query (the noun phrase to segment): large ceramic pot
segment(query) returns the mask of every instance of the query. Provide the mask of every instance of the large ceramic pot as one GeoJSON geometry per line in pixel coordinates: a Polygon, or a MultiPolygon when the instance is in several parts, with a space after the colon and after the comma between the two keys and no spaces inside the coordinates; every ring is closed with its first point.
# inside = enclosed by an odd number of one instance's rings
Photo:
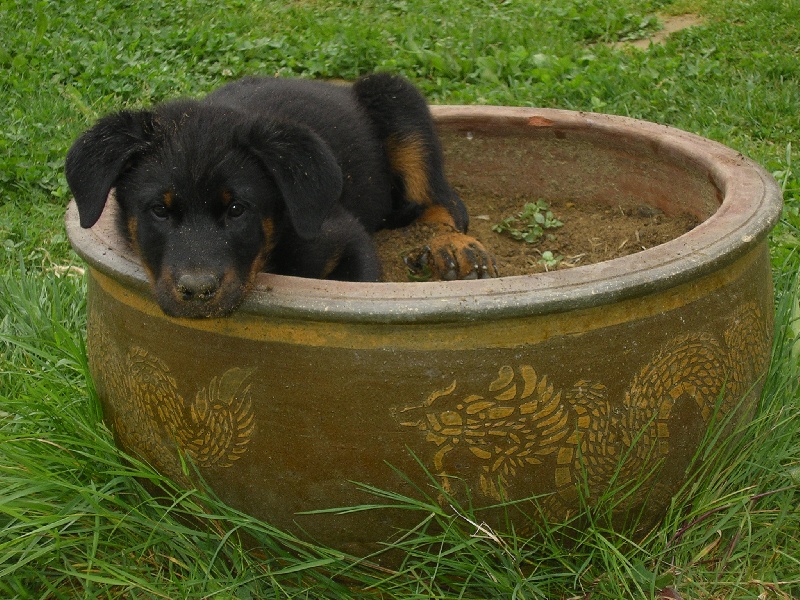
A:
{"type": "Polygon", "coordinates": [[[703,223],[668,243],[623,258],[549,273],[478,281],[410,283],[340,283],[263,274],[241,310],[222,320],[180,320],[164,316],[150,295],[143,270],[114,232],[110,214],[90,230],[81,230],[74,205],[68,210],[67,229],[74,248],[89,263],[88,341],[91,369],[108,421],[124,449],[137,453],[168,475],[183,478],[178,450],[189,456],[220,497],[232,505],[283,528],[301,530],[317,540],[357,552],[421,518],[406,511],[383,510],[344,515],[299,513],[372,501],[353,481],[414,495],[414,487],[394,470],[436,495],[429,476],[458,497],[468,486],[475,506],[539,496],[543,508],[557,519],[578,508],[580,485],[588,489],[583,501],[593,502],[610,486],[638,480],[646,484],[621,505],[657,515],[684,479],[687,466],[710,424],[738,409],[734,421],[749,418],[770,356],[773,304],[766,236],[780,214],[778,185],[762,168],[727,147],[671,128],[625,118],[555,110],[441,106],[433,109],[445,145],[451,182],[480,191],[555,199],[596,200],[625,207],[649,204],[668,214],[691,213],[703,223]]]}

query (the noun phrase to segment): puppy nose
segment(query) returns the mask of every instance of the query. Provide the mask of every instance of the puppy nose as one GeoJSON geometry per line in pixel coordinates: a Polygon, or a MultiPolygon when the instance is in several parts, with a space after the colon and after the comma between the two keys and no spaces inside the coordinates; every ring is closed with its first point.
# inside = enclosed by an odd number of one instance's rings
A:
{"type": "Polygon", "coordinates": [[[180,275],[176,283],[176,287],[181,296],[184,301],[206,301],[212,298],[216,293],[219,288],[219,279],[211,273],[185,273],[180,275]]]}

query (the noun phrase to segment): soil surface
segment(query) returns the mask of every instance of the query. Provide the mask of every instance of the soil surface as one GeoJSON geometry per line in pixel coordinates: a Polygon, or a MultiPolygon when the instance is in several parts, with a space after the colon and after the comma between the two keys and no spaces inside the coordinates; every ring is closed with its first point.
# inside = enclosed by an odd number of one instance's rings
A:
{"type": "MultiPolygon", "coordinates": [[[[456,189],[467,205],[470,216],[469,234],[481,241],[487,249],[494,254],[500,276],[522,275],[595,263],[635,253],[669,241],[687,232],[698,224],[698,220],[691,215],[668,216],[656,208],[643,204],[632,209],[574,200],[554,200],[547,202],[554,216],[564,224],[560,227],[545,230],[544,235],[534,243],[515,240],[507,233],[494,232],[493,227],[505,219],[519,213],[527,203],[534,203],[539,199],[534,197],[504,197],[472,194],[469,189],[456,189]],[[558,262],[545,260],[551,257],[558,262]]],[[[432,234],[429,226],[413,224],[406,228],[377,232],[376,240],[383,267],[383,280],[399,282],[430,280],[430,275],[422,272],[413,272],[404,259],[418,255],[432,234]]]]}

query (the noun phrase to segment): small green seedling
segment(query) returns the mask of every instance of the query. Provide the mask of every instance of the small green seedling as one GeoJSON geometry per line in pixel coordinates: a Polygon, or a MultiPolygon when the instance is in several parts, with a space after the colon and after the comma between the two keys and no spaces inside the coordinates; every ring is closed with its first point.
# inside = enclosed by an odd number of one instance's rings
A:
{"type": "Polygon", "coordinates": [[[556,268],[560,264],[564,257],[561,255],[556,255],[550,250],[542,252],[541,257],[537,262],[540,265],[544,267],[546,271],[556,268]]]}
{"type": "Polygon", "coordinates": [[[492,227],[495,232],[509,234],[513,239],[530,243],[534,243],[542,237],[545,230],[561,227],[563,223],[554,216],[549,206],[545,201],[540,199],[535,202],[525,204],[522,211],[517,214],[507,218],[492,227]]]}

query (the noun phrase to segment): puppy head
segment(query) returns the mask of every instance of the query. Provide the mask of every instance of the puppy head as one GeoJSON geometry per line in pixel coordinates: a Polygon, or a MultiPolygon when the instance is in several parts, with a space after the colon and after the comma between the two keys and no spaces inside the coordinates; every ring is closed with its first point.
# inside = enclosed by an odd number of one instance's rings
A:
{"type": "Polygon", "coordinates": [[[74,143],[67,156],[66,177],[75,197],[82,227],[91,227],[98,220],[112,187],[120,207],[120,228],[140,256],[162,310],[169,315],[183,317],[213,317],[226,315],[238,306],[257,273],[268,263],[270,252],[285,221],[303,238],[314,238],[342,190],[342,173],[328,145],[309,129],[303,126],[251,118],[235,110],[190,101],[169,103],[153,111],[123,112],[104,118],[74,143]]]}

